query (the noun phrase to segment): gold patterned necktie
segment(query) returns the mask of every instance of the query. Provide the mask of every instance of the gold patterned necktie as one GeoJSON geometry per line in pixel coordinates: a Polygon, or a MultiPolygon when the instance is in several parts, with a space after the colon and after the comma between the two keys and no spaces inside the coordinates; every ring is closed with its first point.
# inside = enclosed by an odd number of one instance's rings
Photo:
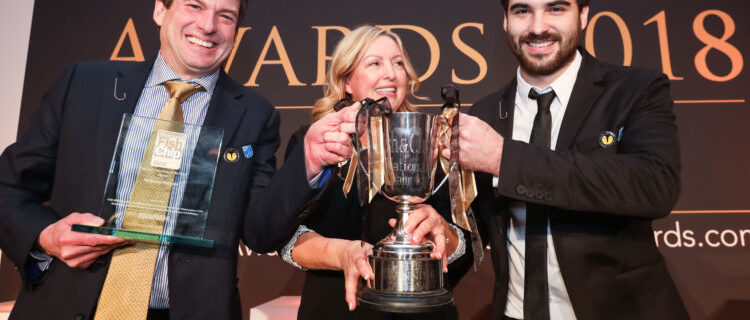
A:
{"type": "MultiPolygon", "coordinates": [[[[163,230],[175,175],[178,170],[152,166],[153,149],[160,131],[183,132],[182,102],[199,90],[204,90],[202,86],[176,81],[168,81],[163,84],[171,96],[162,109],[158,119],[167,121],[155,121],[126,209],[122,224],[123,229],[160,234],[163,230]]],[[[146,319],[147,315],[153,278],[159,247],[159,243],[136,242],[135,245],[116,250],[113,254],[107,275],[100,296],[95,316],[96,320],[117,319],[146,319]]]]}

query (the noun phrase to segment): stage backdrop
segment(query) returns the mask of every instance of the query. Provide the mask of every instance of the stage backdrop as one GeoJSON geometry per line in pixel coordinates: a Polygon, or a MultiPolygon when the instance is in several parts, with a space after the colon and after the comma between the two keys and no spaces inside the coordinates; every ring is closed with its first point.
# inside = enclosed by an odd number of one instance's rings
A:
{"type": "MultiPolygon", "coordinates": [[[[593,2],[583,47],[603,61],[661,70],[671,79],[682,149],[682,194],[671,216],[654,223],[654,238],[663,254],[693,319],[745,318],[750,310],[750,255],[747,250],[750,245],[750,148],[746,126],[750,116],[747,100],[750,83],[744,67],[744,55],[750,51],[750,21],[744,16],[750,9],[748,2],[731,0],[697,1],[644,0],[593,2]]],[[[513,76],[517,65],[507,46],[502,26],[500,1],[399,0],[363,1],[275,1],[251,1],[247,18],[241,23],[237,44],[226,67],[231,78],[260,92],[279,108],[282,116],[282,139],[286,140],[295,129],[309,120],[309,107],[322,93],[323,74],[334,44],[349,30],[363,23],[379,24],[401,35],[423,83],[420,93],[431,100],[417,102],[425,111],[434,112],[439,103],[439,86],[450,83],[460,86],[463,104],[469,106],[483,96],[499,88],[513,76]]],[[[69,63],[80,60],[144,60],[155,55],[158,49],[157,29],[152,20],[153,1],[102,1],[94,0],[62,1],[38,0],[35,5],[19,129],[24,130],[44,91],[69,63]]],[[[239,265],[239,282],[244,310],[280,295],[299,294],[304,275],[272,256],[259,256],[242,247],[239,265]]],[[[478,272],[467,275],[454,293],[462,319],[488,319],[493,278],[489,261],[478,272]]],[[[4,261],[0,275],[0,300],[13,298],[19,285],[10,264],[4,261]]]]}

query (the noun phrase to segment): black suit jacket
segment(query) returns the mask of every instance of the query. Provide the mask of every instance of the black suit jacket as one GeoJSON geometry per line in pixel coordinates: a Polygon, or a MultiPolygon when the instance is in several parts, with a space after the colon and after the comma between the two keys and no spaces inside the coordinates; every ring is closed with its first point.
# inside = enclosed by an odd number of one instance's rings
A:
{"type": "MultiPolygon", "coordinates": [[[[219,161],[204,237],[215,241],[215,248],[207,249],[173,246],[168,259],[170,312],[173,318],[220,319],[241,318],[236,273],[239,238],[255,251],[272,251],[282,245],[298,225],[297,215],[317,192],[309,187],[306,177],[302,146],[297,149],[277,174],[274,154],[279,144],[279,113],[260,95],[238,84],[221,72],[203,125],[225,129],[222,150],[251,145],[255,155],[234,163],[219,161]]],[[[89,62],[72,65],[46,94],[28,129],[0,158],[0,244],[4,253],[22,270],[39,234],[45,227],[72,212],[98,213],[123,113],[132,113],[153,65],[152,61],[144,63],[114,62],[89,62]],[[113,93],[126,98],[121,101],[114,98],[113,93]]],[[[41,281],[33,283],[22,273],[24,283],[11,316],[18,319],[69,318],[91,318],[111,259],[108,254],[86,270],[72,269],[55,258],[41,281]]]]}
{"type": "Polygon", "coordinates": [[[651,71],[604,64],[583,52],[584,58],[561,126],[555,151],[544,149],[511,139],[516,90],[515,80],[500,90],[477,102],[471,109],[471,113],[486,121],[505,138],[497,188],[493,188],[490,174],[477,174],[479,196],[472,205],[480,217],[485,239],[490,241],[496,280],[493,305],[495,318],[501,320],[507,299],[509,274],[508,267],[507,236],[510,214],[508,207],[509,200],[545,205],[549,215],[551,232],[561,272],[577,319],[687,319],[686,311],[654,241],[652,220],[668,215],[679,194],[679,146],[668,81],[665,76],[651,71]],[[617,134],[621,130],[621,140],[608,147],[599,144],[601,133],[608,131],[617,134]]]}

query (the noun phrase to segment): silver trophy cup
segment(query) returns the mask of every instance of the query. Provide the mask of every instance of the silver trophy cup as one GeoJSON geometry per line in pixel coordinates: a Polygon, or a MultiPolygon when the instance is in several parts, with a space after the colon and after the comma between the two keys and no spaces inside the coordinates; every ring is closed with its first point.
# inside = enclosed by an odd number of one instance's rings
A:
{"type": "MultiPolygon", "coordinates": [[[[385,141],[383,145],[385,181],[378,191],[389,199],[398,203],[397,210],[399,220],[392,233],[375,245],[369,261],[374,273],[374,279],[368,281],[369,286],[358,292],[357,299],[361,304],[381,311],[407,313],[431,311],[452,304],[453,298],[450,292],[444,288],[442,269],[442,261],[429,257],[434,245],[430,242],[415,245],[411,243],[411,235],[404,230],[404,226],[409,217],[409,213],[418,204],[427,200],[433,191],[434,175],[438,161],[438,144],[439,116],[415,112],[397,112],[383,116],[380,136],[384,137],[385,141]]],[[[376,128],[368,123],[368,137],[372,137],[376,128]]],[[[362,168],[370,178],[372,173],[362,168]]]]}

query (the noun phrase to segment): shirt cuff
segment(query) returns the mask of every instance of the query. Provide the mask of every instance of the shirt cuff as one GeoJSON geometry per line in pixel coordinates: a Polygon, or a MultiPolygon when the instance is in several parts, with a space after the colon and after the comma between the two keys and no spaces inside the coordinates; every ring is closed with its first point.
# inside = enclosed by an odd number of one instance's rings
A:
{"type": "Polygon", "coordinates": [[[46,271],[51,263],[53,258],[42,251],[33,250],[29,252],[29,254],[35,261],[41,272],[42,271],[46,271]]]}
{"type": "Polygon", "coordinates": [[[325,167],[322,171],[311,180],[309,182],[309,186],[313,189],[318,189],[320,188],[327,182],[331,175],[332,169],[331,167],[325,167]]]}
{"type": "Polygon", "coordinates": [[[492,183],[493,188],[497,189],[498,187],[499,181],[499,177],[497,176],[493,176],[492,183]]]}
{"type": "Polygon", "coordinates": [[[458,243],[453,253],[449,256],[447,260],[449,264],[452,263],[465,254],[466,247],[466,243],[464,238],[464,234],[463,230],[454,224],[449,224],[456,230],[458,237],[458,243]]]}
{"type": "Polygon", "coordinates": [[[41,251],[35,249],[29,252],[29,257],[25,263],[25,276],[29,281],[33,283],[41,280],[46,273],[49,268],[53,258],[41,251]]]}
{"type": "Polygon", "coordinates": [[[297,229],[295,233],[286,245],[282,248],[281,253],[281,258],[288,263],[297,268],[303,270],[308,270],[301,266],[293,259],[292,255],[292,251],[299,237],[304,234],[308,232],[314,232],[314,230],[310,229],[304,225],[300,225],[297,229]]]}

